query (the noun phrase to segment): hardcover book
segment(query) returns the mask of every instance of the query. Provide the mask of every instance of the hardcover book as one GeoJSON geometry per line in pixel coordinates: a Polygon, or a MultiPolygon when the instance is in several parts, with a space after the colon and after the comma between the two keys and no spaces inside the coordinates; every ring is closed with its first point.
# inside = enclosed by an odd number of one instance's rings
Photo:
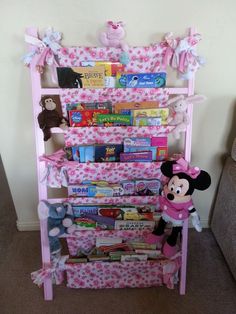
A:
{"type": "Polygon", "coordinates": [[[71,127],[78,127],[93,126],[97,126],[97,116],[100,114],[107,114],[109,113],[109,109],[93,109],[89,110],[69,110],[68,112],[69,118],[69,122],[71,127]]]}
{"type": "Polygon", "coordinates": [[[139,109],[147,109],[158,108],[160,104],[156,101],[144,101],[142,102],[128,102],[116,103],[114,106],[114,112],[117,113],[123,113],[125,112],[123,110],[127,110],[127,114],[131,113],[130,112],[130,110],[139,109]]]}
{"type": "Polygon", "coordinates": [[[105,61],[81,61],[81,66],[86,67],[104,66],[105,70],[105,76],[109,76],[108,77],[112,76],[116,76],[117,72],[123,72],[125,66],[119,62],[105,61]]]}
{"type": "Polygon", "coordinates": [[[142,125],[142,120],[139,119],[143,118],[144,122],[144,126],[148,118],[157,118],[161,119],[161,125],[167,125],[167,120],[169,113],[169,108],[155,108],[153,109],[136,109],[132,111],[133,123],[133,125],[140,126],[140,122],[142,125]],[[139,118],[138,123],[136,122],[137,118],[139,118]]]}
{"type": "Polygon", "coordinates": [[[153,231],[155,224],[155,222],[153,221],[149,221],[141,220],[137,221],[127,220],[116,220],[115,223],[115,229],[122,230],[149,230],[153,231]]]}
{"type": "Polygon", "coordinates": [[[120,161],[123,162],[151,162],[152,160],[152,153],[151,151],[149,152],[139,152],[125,153],[121,153],[120,156],[120,161]]]}
{"type": "Polygon", "coordinates": [[[103,109],[108,109],[111,114],[112,110],[112,103],[109,101],[105,102],[88,102],[90,103],[85,102],[73,103],[66,104],[66,109],[67,111],[72,110],[86,110],[103,109]]]}
{"type": "Polygon", "coordinates": [[[131,119],[130,115],[114,114],[99,114],[97,117],[97,122],[98,126],[130,126],[131,124],[131,119]]]}
{"type": "Polygon", "coordinates": [[[165,86],[166,82],[166,73],[164,72],[159,72],[157,73],[117,73],[117,87],[122,88],[160,88],[165,86]]]}
{"type": "Polygon", "coordinates": [[[103,66],[96,66],[94,67],[57,67],[57,73],[59,86],[62,88],[104,88],[105,86],[105,67],[103,66]]]}
{"type": "Polygon", "coordinates": [[[96,145],[95,148],[95,162],[111,162],[120,161],[120,155],[122,151],[123,153],[123,144],[103,144],[99,145],[96,145]]]}

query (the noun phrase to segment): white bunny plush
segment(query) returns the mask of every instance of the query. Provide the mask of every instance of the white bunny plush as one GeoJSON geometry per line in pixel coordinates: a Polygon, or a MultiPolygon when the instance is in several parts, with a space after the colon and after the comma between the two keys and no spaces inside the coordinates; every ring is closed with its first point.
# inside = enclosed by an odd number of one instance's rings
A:
{"type": "Polygon", "coordinates": [[[180,138],[180,134],[181,132],[185,132],[188,124],[189,124],[189,117],[187,113],[187,109],[189,104],[194,103],[205,101],[206,97],[202,95],[197,95],[186,97],[183,95],[182,95],[174,97],[167,102],[167,105],[170,106],[170,111],[171,113],[167,120],[167,123],[172,126],[175,126],[174,131],[173,129],[172,133],[175,139],[179,139],[180,138]]]}

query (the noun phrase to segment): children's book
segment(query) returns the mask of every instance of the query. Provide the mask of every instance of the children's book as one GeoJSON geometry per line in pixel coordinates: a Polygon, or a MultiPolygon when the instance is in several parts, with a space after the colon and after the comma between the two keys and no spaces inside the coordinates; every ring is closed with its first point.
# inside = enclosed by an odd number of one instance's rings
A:
{"type": "Polygon", "coordinates": [[[109,113],[109,109],[93,109],[89,110],[69,110],[68,112],[69,118],[69,122],[71,127],[76,127],[93,126],[97,126],[97,116],[100,114],[107,114],[109,113]]]}
{"type": "Polygon", "coordinates": [[[90,67],[100,66],[104,66],[105,70],[105,76],[111,77],[112,76],[116,76],[117,72],[123,72],[125,66],[119,62],[105,61],[81,61],[81,66],[90,67]]]}
{"type": "Polygon", "coordinates": [[[122,230],[151,230],[153,231],[155,224],[155,222],[153,221],[149,221],[141,220],[137,221],[127,220],[116,220],[115,223],[115,229],[122,230]]]}
{"type": "Polygon", "coordinates": [[[94,153],[95,155],[95,147],[91,145],[87,146],[79,146],[65,147],[64,150],[66,152],[66,156],[69,161],[77,161],[82,163],[87,162],[89,161],[94,162],[95,158],[94,153]]]}
{"type": "Polygon", "coordinates": [[[57,67],[58,82],[60,87],[63,88],[104,88],[105,86],[105,67],[103,66],[96,66],[94,67],[57,67]]]}
{"type": "MultiPolygon", "coordinates": [[[[144,146],[146,147],[151,146],[151,139],[149,138],[143,138],[139,137],[141,138],[125,138],[124,141],[124,148],[135,147],[140,146],[144,146]]],[[[153,144],[152,146],[154,146],[153,144]]]]}
{"type": "Polygon", "coordinates": [[[107,102],[92,102],[88,103],[86,102],[72,103],[66,104],[66,109],[67,111],[72,110],[86,110],[103,109],[108,109],[110,114],[112,111],[112,103],[109,101],[105,101],[107,102]]]}
{"type": "Polygon", "coordinates": [[[121,153],[120,156],[120,161],[123,162],[151,162],[152,160],[152,154],[151,150],[150,152],[144,151],[146,152],[139,152],[121,153]]]}
{"type": "Polygon", "coordinates": [[[114,114],[100,114],[98,115],[97,116],[97,125],[100,126],[127,126],[131,125],[131,119],[130,115],[114,114]]]}
{"type": "Polygon", "coordinates": [[[123,152],[123,144],[102,144],[100,145],[96,145],[95,148],[95,162],[107,162],[120,161],[120,153],[123,152]]]}
{"type": "Polygon", "coordinates": [[[156,161],[156,151],[157,151],[156,147],[139,146],[127,147],[129,146],[124,146],[124,151],[125,153],[134,152],[145,152],[149,151],[152,152],[152,160],[155,161],[156,161]]]}
{"type": "Polygon", "coordinates": [[[165,72],[151,73],[122,73],[118,72],[116,77],[117,79],[117,87],[122,88],[160,88],[165,86],[166,82],[166,74],[165,72]]]}
{"type": "Polygon", "coordinates": [[[147,117],[148,118],[157,118],[161,119],[161,125],[167,125],[167,120],[169,113],[169,108],[156,108],[151,109],[136,109],[132,110],[133,121],[133,125],[140,126],[142,126],[142,120],[140,120],[142,117],[143,119],[143,125],[145,125],[147,117]],[[139,122],[138,124],[137,122],[137,118],[139,118],[139,122]]]}
{"type": "Polygon", "coordinates": [[[155,101],[145,101],[141,102],[126,102],[118,103],[114,104],[114,113],[120,113],[124,114],[126,110],[126,114],[130,114],[130,110],[139,109],[147,109],[158,108],[160,104],[159,102],[155,101]]]}
{"type": "MultiPolygon", "coordinates": [[[[97,215],[98,211],[98,206],[88,205],[74,205],[72,206],[72,210],[73,212],[75,217],[83,217],[88,214],[92,214],[97,215]]],[[[71,189],[73,192],[73,187],[71,189]]]]}

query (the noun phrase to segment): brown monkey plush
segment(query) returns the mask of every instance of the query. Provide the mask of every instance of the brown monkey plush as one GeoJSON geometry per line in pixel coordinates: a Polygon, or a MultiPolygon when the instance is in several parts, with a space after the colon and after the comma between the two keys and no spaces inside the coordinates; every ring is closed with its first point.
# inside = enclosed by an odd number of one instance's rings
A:
{"type": "Polygon", "coordinates": [[[47,141],[51,136],[51,132],[50,128],[57,127],[61,127],[59,128],[66,129],[68,125],[68,124],[65,118],[59,114],[59,113],[56,109],[57,104],[56,103],[51,96],[43,96],[41,100],[42,111],[38,116],[38,120],[39,126],[42,130],[44,135],[44,141],[47,141]]]}

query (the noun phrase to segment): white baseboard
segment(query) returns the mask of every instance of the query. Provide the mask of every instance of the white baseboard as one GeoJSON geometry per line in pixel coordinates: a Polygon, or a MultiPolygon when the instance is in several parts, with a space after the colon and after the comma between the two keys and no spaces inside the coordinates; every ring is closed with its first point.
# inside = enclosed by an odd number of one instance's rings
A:
{"type": "Polygon", "coordinates": [[[18,231],[33,231],[40,230],[40,228],[39,221],[32,221],[26,222],[17,220],[16,224],[18,231]]]}
{"type": "MultiPolygon", "coordinates": [[[[25,222],[21,221],[17,221],[17,227],[18,231],[35,231],[40,229],[39,222],[40,221],[25,222]]],[[[201,218],[201,223],[203,228],[209,228],[208,220],[207,219],[203,220],[201,218]]],[[[193,228],[193,227],[190,220],[189,223],[189,228],[193,228]]]]}

